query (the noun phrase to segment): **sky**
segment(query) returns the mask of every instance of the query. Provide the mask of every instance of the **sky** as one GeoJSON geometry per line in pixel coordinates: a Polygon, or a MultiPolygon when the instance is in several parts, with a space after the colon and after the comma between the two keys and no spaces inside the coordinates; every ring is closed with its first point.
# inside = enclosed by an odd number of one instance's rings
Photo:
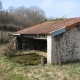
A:
{"type": "Polygon", "coordinates": [[[22,6],[24,6],[28,8],[32,6],[37,6],[43,10],[45,11],[45,13],[46,17],[51,18],[59,18],[63,17],[67,18],[80,17],[80,0],[0,0],[2,3],[4,9],[7,9],[12,6],[16,8],[22,6]]]}

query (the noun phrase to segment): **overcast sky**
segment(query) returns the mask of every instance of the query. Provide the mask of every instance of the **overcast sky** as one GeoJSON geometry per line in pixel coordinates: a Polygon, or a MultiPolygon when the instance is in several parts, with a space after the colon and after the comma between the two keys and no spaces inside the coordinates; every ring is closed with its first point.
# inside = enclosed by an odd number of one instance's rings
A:
{"type": "Polygon", "coordinates": [[[62,17],[65,16],[66,18],[79,17],[80,17],[80,0],[0,0],[2,2],[3,6],[4,9],[8,9],[8,7],[13,6],[17,8],[17,7],[24,6],[29,8],[29,7],[33,6],[37,6],[41,8],[41,9],[45,11],[46,16],[51,18],[52,17],[56,17],[54,18],[58,17],[62,17]]]}

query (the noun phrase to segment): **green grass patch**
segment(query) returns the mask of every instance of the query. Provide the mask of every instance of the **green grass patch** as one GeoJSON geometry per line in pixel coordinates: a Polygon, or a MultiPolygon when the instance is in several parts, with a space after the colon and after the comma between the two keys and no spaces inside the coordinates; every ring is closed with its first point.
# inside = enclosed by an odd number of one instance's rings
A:
{"type": "MultiPolygon", "coordinates": [[[[40,55],[35,53],[31,53],[33,54],[20,55],[10,57],[10,60],[14,61],[21,64],[30,65],[36,65],[41,64],[41,57],[43,57],[43,56],[40,55]]],[[[45,64],[46,62],[46,57],[44,57],[44,58],[45,64]]]]}
{"type": "Polygon", "coordinates": [[[77,61],[74,63],[69,63],[61,65],[62,66],[56,65],[47,65],[47,64],[43,67],[41,64],[33,66],[29,65],[25,66],[27,65],[22,64],[18,64],[14,61],[10,60],[9,58],[2,55],[2,57],[0,54],[0,79],[3,80],[79,80],[80,78],[80,62],[78,61],[77,61]]]}

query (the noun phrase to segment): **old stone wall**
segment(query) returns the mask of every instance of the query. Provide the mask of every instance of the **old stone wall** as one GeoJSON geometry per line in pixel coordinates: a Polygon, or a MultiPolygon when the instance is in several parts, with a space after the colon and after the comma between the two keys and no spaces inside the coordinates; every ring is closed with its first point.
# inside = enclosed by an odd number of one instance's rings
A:
{"type": "Polygon", "coordinates": [[[64,62],[70,60],[80,59],[80,26],[76,26],[78,27],[75,27],[69,30],[64,33],[61,34],[54,37],[52,37],[52,54],[54,54],[54,56],[52,56],[52,60],[54,64],[54,57],[56,57],[56,61],[60,60],[59,59],[64,62]]]}

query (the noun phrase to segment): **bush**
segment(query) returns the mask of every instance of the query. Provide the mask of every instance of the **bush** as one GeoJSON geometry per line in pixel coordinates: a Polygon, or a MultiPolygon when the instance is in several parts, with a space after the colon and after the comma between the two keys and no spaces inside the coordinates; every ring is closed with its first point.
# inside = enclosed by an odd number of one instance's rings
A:
{"type": "Polygon", "coordinates": [[[0,43],[7,43],[11,41],[9,40],[11,40],[13,36],[9,35],[12,33],[6,32],[2,32],[1,30],[0,35],[0,43]]]}
{"type": "Polygon", "coordinates": [[[7,57],[13,56],[16,52],[17,51],[15,46],[14,45],[14,40],[13,42],[14,39],[14,38],[7,44],[4,55],[9,56],[7,57]]]}
{"type": "Polygon", "coordinates": [[[3,24],[3,27],[2,28],[7,30],[10,31],[17,31],[23,28],[19,26],[19,27],[15,25],[9,24],[3,24]]]}
{"type": "Polygon", "coordinates": [[[12,56],[16,53],[16,49],[13,45],[12,43],[9,43],[5,50],[4,56],[5,55],[9,57],[12,56]]]}

